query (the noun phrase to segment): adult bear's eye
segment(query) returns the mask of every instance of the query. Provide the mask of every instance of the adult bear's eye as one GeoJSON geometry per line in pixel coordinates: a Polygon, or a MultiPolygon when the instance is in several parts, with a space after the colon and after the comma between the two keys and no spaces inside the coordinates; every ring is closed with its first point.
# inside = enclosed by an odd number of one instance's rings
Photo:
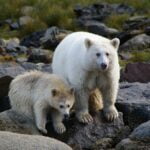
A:
{"type": "Polygon", "coordinates": [[[109,53],[106,53],[106,56],[109,56],[109,53]]]}
{"type": "Polygon", "coordinates": [[[96,56],[99,57],[100,57],[101,54],[100,53],[96,53],[96,56]]]}
{"type": "Polygon", "coordinates": [[[61,110],[63,108],[65,107],[62,105],[60,105],[61,110]]]}

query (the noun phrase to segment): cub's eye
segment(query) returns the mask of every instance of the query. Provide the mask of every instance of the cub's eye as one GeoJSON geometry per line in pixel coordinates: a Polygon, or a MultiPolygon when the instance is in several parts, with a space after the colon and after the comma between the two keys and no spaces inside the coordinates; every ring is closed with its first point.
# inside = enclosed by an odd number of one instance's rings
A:
{"type": "Polygon", "coordinates": [[[60,105],[61,110],[63,108],[65,107],[62,105],[60,105]]]}
{"type": "Polygon", "coordinates": [[[101,54],[100,53],[96,53],[96,55],[98,58],[101,54]]]}
{"type": "Polygon", "coordinates": [[[109,53],[106,53],[106,56],[109,56],[109,53]]]}
{"type": "Polygon", "coordinates": [[[70,106],[68,103],[67,107],[69,108],[70,106]]]}

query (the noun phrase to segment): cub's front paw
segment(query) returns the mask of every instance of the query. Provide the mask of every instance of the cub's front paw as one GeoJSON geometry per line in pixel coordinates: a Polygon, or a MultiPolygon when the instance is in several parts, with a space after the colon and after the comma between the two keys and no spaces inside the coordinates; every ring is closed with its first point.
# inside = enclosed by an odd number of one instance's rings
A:
{"type": "Polygon", "coordinates": [[[38,128],[42,133],[47,134],[47,130],[44,128],[46,127],[38,126],[38,128]]]}
{"type": "Polygon", "coordinates": [[[80,122],[84,123],[88,123],[93,122],[93,120],[92,116],[88,113],[77,113],[77,115],[76,115],[79,121],[80,122]]]}
{"type": "Polygon", "coordinates": [[[119,116],[118,113],[118,112],[115,106],[110,106],[112,107],[104,108],[103,110],[105,118],[109,121],[113,121],[114,120],[119,116]]]}
{"type": "Polygon", "coordinates": [[[57,123],[59,124],[55,124],[54,127],[55,131],[59,134],[61,134],[65,132],[66,130],[66,128],[63,123],[57,123]]]}

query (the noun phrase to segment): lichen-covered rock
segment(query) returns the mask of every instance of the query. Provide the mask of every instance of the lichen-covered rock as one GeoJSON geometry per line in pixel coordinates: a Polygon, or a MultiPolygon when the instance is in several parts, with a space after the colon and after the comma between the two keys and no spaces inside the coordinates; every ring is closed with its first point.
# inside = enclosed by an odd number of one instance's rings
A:
{"type": "Polygon", "coordinates": [[[3,150],[71,150],[73,149],[66,144],[55,139],[47,137],[36,135],[31,135],[19,134],[8,132],[4,132],[0,131],[0,149],[3,150]]]}

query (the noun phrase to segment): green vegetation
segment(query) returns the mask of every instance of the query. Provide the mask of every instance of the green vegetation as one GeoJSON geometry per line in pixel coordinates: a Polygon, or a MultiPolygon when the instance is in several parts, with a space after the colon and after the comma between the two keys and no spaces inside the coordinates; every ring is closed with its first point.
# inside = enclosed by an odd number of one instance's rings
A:
{"type": "Polygon", "coordinates": [[[131,53],[131,58],[128,60],[120,60],[119,62],[122,67],[125,67],[127,65],[125,64],[136,62],[149,62],[150,64],[150,49],[146,49],[148,50],[139,51],[131,52],[130,55],[131,53]]]}
{"type": "MultiPolygon", "coordinates": [[[[18,20],[18,19],[21,15],[22,17],[21,10],[24,6],[33,6],[34,10],[31,14],[35,21],[34,23],[30,23],[23,28],[19,31],[18,32],[10,31],[9,32],[8,27],[6,27],[0,28],[0,37],[8,37],[7,35],[9,35],[9,37],[16,36],[22,37],[23,36],[35,31],[46,28],[49,26],[56,26],[70,30],[74,31],[79,29],[75,23],[74,21],[75,19],[75,15],[73,11],[73,7],[74,8],[76,4],[80,4],[84,6],[89,5],[93,3],[105,2],[114,3],[124,3],[132,6],[139,10],[145,11],[146,15],[150,16],[150,1],[148,0],[96,0],[12,0],[0,0],[0,21],[2,21],[6,19],[11,19],[14,21],[18,20]]],[[[115,27],[116,28],[121,29],[122,25],[123,24],[125,20],[127,20],[129,16],[127,14],[119,15],[113,14],[106,20],[106,24],[111,27],[115,27]]]]}

